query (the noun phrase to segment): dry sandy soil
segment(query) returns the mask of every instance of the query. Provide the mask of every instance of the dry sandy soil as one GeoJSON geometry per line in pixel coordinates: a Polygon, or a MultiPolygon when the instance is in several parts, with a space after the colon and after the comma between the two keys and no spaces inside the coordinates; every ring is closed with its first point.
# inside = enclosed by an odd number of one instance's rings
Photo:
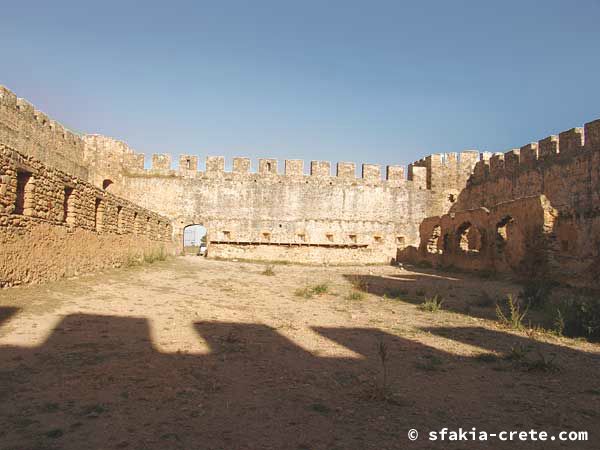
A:
{"type": "Polygon", "coordinates": [[[496,325],[493,304],[481,300],[483,290],[496,297],[519,289],[508,282],[389,267],[328,267],[274,266],[274,276],[263,275],[264,264],[215,261],[189,256],[145,266],[113,271],[45,285],[0,291],[0,448],[9,449],[147,449],[343,449],[600,448],[597,429],[600,422],[600,346],[581,341],[507,330],[496,325]],[[429,442],[427,432],[446,427],[498,432],[502,430],[588,430],[587,442],[429,442]],[[444,311],[433,313],[419,310],[423,296],[437,293],[445,297],[444,311]],[[327,282],[328,292],[307,297],[295,295],[296,290],[327,282]],[[369,293],[363,298],[346,298],[357,278],[369,293]],[[380,345],[387,351],[387,386],[383,387],[380,345]],[[410,442],[406,432],[413,427],[421,432],[418,441],[410,442]],[[542,358],[554,361],[542,367],[542,358]]]}

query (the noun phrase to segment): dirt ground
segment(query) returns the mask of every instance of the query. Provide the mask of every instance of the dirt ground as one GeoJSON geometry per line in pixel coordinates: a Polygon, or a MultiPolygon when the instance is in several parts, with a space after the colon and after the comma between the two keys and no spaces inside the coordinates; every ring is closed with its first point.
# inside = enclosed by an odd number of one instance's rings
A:
{"type": "Polygon", "coordinates": [[[507,282],[422,270],[411,271],[393,267],[315,267],[276,265],[272,276],[264,274],[265,264],[217,261],[188,256],[144,266],[112,271],[46,285],[0,290],[0,449],[351,449],[600,448],[597,429],[600,422],[600,345],[538,333],[515,332],[498,326],[490,299],[519,289],[507,282]],[[588,442],[456,442],[429,442],[427,434],[445,427],[492,432],[506,430],[589,431],[588,442]],[[418,308],[424,297],[436,294],[446,298],[441,312],[426,312],[418,308]],[[310,295],[310,288],[326,283],[326,293],[310,295]],[[350,297],[353,283],[369,293],[350,297]],[[421,433],[412,443],[406,433],[413,428],[421,433]],[[385,354],[387,379],[384,386],[381,352],[385,354]]]}

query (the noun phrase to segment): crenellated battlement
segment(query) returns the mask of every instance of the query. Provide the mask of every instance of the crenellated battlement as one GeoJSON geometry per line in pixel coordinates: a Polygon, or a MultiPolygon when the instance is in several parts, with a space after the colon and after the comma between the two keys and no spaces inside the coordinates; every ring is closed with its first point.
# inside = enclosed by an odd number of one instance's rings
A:
{"type": "Polygon", "coordinates": [[[131,163],[125,163],[123,168],[127,169],[129,175],[163,175],[197,177],[202,176],[213,177],[219,174],[275,176],[281,176],[293,178],[309,176],[315,178],[361,179],[374,182],[383,181],[413,181],[412,176],[406,177],[405,166],[391,165],[385,166],[385,177],[383,177],[381,165],[362,163],[360,177],[356,177],[356,164],[352,162],[337,162],[335,173],[332,173],[332,164],[328,161],[310,161],[309,168],[309,174],[305,173],[305,163],[302,159],[284,160],[283,170],[280,170],[279,160],[271,158],[258,158],[257,163],[257,171],[253,172],[251,158],[239,157],[233,157],[230,171],[225,170],[226,162],[224,156],[207,156],[205,160],[205,170],[199,170],[199,157],[194,155],[180,155],[175,168],[170,154],[152,154],[151,159],[151,165],[150,169],[144,169],[145,155],[130,150],[127,154],[131,163]]]}
{"type": "Polygon", "coordinates": [[[88,172],[84,162],[84,143],[82,138],[59,123],[51,119],[44,113],[36,109],[27,101],[18,97],[11,91],[4,86],[0,86],[0,141],[15,148],[21,149],[24,153],[36,158],[51,166],[74,174],[83,179],[87,179],[88,172]]]}
{"type": "Polygon", "coordinates": [[[513,149],[504,153],[482,153],[474,168],[473,174],[469,180],[469,184],[480,184],[489,180],[493,180],[503,177],[512,177],[529,170],[534,170],[547,167],[554,164],[565,164],[579,157],[590,155],[595,152],[600,152],[600,119],[585,124],[584,127],[573,128],[525,145],[518,149],[513,149]]]}

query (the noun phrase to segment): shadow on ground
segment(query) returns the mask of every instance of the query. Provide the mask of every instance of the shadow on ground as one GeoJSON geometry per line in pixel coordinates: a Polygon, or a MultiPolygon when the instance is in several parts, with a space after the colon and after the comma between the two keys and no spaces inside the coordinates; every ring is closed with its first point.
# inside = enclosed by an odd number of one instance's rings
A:
{"type": "MultiPolygon", "coordinates": [[[[567,364],[560,373],[524,372],[503,362],[485,363],[475,357],[458,355],[371,328],[312,328],[317,333],[360,354],[360,358],[318,357],[304,350],[268,326],[257,324],[202,322],[194,324],[197,334],[209,344],[210,352],[205,355],[167,354],[154,350],[147,319],[77,314],[65,317],[42,346],[34,348],[0,346],[0,444],[5,449],[101,448],[212,449],[372,449],[423,448],[458,449],[466,446],[446,443],[409,442],[405,433],[415,427],[425,436],[427,429],[474,427],[491,431],[537,427],[550,431],[562,429],[595,429],[599,417],[589,401],[598,367],[598,358],[558,347],[554,350],[568,361],[579,358],[592,363],[586,371],[571,372],[567,364]],[[382,375],[377,350],[380,342],[384,342],[388,350],[389,395],[386,401],[373,396],[382,375]]],[[[467,329],[426,329],[447,338],[505,352],[518,337],[477,328],[467,329]]],[[[509,448],[545,448],[541,445],[512,443],[509,448]]],[[[18,311],[0,307],[0,318],[8,318],[18,311]]],[[[498,448],[498,442],[478,443],[473,448],[498,448]]],[[[596,448],[590,442],[577,444],[579,448],[596,448]]]]}

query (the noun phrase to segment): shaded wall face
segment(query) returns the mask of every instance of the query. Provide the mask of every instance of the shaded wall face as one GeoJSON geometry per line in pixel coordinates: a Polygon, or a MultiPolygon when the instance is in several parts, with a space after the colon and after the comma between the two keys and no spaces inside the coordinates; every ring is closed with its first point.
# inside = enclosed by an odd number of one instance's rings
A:
{"type": "Polygon", "coordinates": [[[121,266],[140,258],[144,253],[167,252],[171,251],[172,228],[168,219],[101,190],[76,177],[47,166],[36,159],[0,144],[0,262],[0,287],[32,282],[41,282],[102,268],[121,266]]]}

